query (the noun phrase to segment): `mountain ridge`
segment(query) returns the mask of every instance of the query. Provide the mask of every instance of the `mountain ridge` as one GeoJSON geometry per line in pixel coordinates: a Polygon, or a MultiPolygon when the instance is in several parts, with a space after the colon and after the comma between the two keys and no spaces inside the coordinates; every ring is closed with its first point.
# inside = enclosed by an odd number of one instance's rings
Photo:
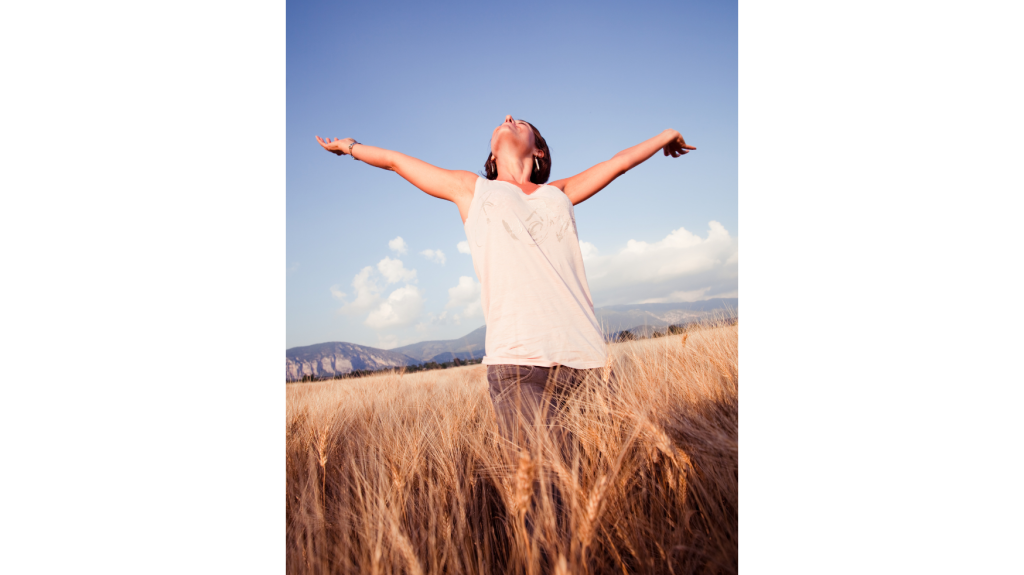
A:
{"type": "MultiPolygon", "coordinates": [[[[415,365],[432,361],[440,363],[455,359],[480,359],[484,354],[486,325],[460,338],[449,340],[433,340],[420,342],[388,350],[344,342],[328,342],[286,349],[286,380],[291,381],[307,376],[318,378],[342,375],[357,370],[374,370],[415,365]]],[[[634,304],[606,306],[595,309],[595,314],[606,338],[612,340],[625,330],[640,334],[671,325],[684,325],[708,319],[733,317],[738,314],[738,298],[715,298],[697,302],[634,304]]]]}
{"type": "Polygon", "coordinates": [[[343,342],[328,342],[317,344],[286,349],[286,381],[300,380],[305,376],[319,378],[332,377],[349,373],[358,370],[377,370],[392,367],[400,367],[421,363],[417,359],[398,352],[343,342]]]}
{"type": "Polygon", "coordinates": [[[436,356],[447,352],[451,353],[464,352],[471,354],[466,357],[460,357],[460,359],[483,357],[486,329],[485,325],[462,337],[452,340],[434,340],[416,343],[396,348],[392,350],[401,353],[426,361],[433,360],[436,356]]]}

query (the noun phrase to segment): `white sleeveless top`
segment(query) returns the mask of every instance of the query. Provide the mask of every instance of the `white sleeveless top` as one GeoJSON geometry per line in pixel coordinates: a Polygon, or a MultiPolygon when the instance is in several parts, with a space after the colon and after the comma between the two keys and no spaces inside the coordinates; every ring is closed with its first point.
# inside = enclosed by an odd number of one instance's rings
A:
{"type": "Polygon", "coordinates": [[[578,369],[604,367],[606,359],[606,348],[602,332],[594,314],[577,235],[572,203],[562,190],[545,184],[528,196],[515,184],[478,178],[465,226],[475,271],[482,288],[482,307],[487,328],[483,363],[546,366],[562,365],[578,369]]]}

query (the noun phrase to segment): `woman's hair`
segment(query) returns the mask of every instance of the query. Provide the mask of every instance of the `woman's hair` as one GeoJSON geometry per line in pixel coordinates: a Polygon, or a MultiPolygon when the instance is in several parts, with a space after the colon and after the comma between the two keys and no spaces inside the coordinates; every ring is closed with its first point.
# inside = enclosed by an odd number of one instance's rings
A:
{"type": "MultiPolygon", "coordinates": [[[[544,152],[544,156],[537,159],[540,167],[539,171],[531,161],[531,171],[530,182],[537,184],[542,184],[546,183],[550,175],[551,165],[551,153],[545,140],[534,126],[528,122],[525,122],[532,128],[535,139],[535,144],[536,148],[544,152]]],[[[498,175],[496,162],[492,154],[489,153],[485,165],[485,171],[483,175],[489,180],[495,180],[498,175]]]]}

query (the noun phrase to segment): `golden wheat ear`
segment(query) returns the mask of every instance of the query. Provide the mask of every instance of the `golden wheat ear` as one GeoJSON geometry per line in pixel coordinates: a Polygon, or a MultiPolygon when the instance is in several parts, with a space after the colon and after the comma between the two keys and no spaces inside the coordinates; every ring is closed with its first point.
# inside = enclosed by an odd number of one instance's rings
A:
{"type": "Polygon", "coordinates": [[[521,515],[525,513],[530,502],[532,491],[532,487],[536,471],[536,467],[530,456],[528,451],[523,450],[520,455],[519,463],[516,476],[516,487],[514,499],[514,504],[517,512],[521,515]]]}
{"type": "Polygon", "coordinates": [[[559,553],[557,562],[554,571],[554,575],[569,575],[569,571],[567,563],[565,556],[559,553]]]}

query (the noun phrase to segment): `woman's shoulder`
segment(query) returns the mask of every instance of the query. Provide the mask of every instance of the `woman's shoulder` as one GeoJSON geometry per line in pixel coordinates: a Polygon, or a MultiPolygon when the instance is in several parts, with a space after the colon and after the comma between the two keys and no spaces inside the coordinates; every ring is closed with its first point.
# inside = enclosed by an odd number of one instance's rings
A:
{"type": "Polygon", "coordinates": [[[553,182],[550,182],[545,185],[557,188],[564,193],[564,189],[567,179],[563,179],[557,180],[553,182]]]}

